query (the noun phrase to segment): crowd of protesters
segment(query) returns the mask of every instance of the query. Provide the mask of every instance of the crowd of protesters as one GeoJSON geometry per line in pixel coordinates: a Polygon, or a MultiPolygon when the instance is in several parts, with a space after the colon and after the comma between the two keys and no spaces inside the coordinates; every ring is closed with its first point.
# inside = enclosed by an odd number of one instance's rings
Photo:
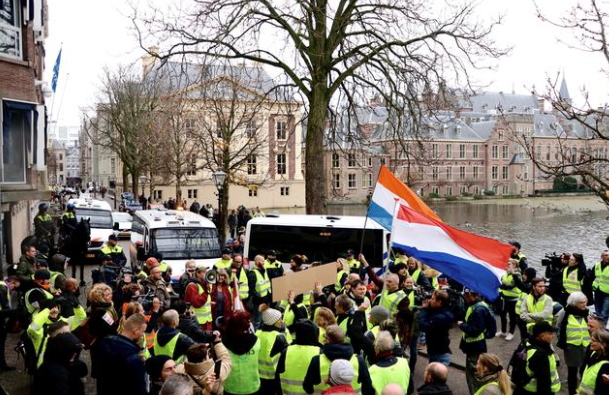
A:
{"type": "MultiPolygon", "coordinates": [[[[451,395],[446,379],[454,350],[448,333],[456,326],[462,333],[459,348],[465,355],[465,376],[469,395],[556,394],[562,389],[557,364],[567,364],[569,395],[609,394],[609,333],[606,329],[609,306],[609,252],[603,251],[600,261],[587,271],[582,259],[572,254],[562,271],[561,293],[554,299],[546,293],[546,283],[527,263],[517,242],[495,302],[485,301],[475,290],[465,288],[399,250],[385,273],[378,273],[363,255],[349,249],[336,263],[336,283],[327,286],[315,282],[305,294],[273,295],[272,278],[294,275],[319,264],[295,253],[284,267],[274,250],[251,258],[246,268],[238,237],[229,242],[212,269],[186,261],[184,275],[172,282],[169,266],[159,258],[148,258],[138,273],[126,274],[121,269],[127,258],[112,236],[100,257],[102,264],[86,294],[86,304],[79,303],[79,281],[65,276],[53,258],[38,259],[35,247],[27,248],[13,275],[0,284],[1,311],[10,311],[11,294],[20,297],[23,316],[28,317],[22,344],[35,394],[85,394],[83,379],[89,375],[95,380],[98,395],[113,394],[242,394],[430,394],[451,395]],[[521,339],[510,362],[488,352],[486,340],[500,336],[508,345],[518,327],[521,339]],[[416,389],[413,381],[418,351],[425,348],[429,362],[422,375],[424,384],[416,389]],[[82,351],[91,353],[90,369],[79,359],[82,351]],[[595,301],[597,314],[590,314],[587,307],[595,301]],[[560,359],[554,345],[564,351],[560,359]]],[[[6,338],[6,321],[3,317],[0,346],[6,338]]],[[[0,369],[10,371],[2,354],[0,369]]]]}

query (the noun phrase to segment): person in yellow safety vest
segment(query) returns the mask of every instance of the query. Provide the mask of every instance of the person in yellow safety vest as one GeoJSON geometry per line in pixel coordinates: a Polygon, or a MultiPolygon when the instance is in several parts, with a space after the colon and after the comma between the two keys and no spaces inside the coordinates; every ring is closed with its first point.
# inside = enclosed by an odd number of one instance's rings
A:
{"type": "Polygon", "coordinates": [[[496,355],[487,353],[482,353],[477,361],[476,372],[476,378],[478,381],[478,390],[472,395],[511,395],[511,380],[505,369],[503,367],[500,360],[496,355]]]}
{"type": "Polygon", "coordinates": [[[583,365],[584,369],[581,382],[577,392],[579,394],[588,394],[597,395],[609,393],[609,331],[603,330],[592,333],[590,347],[592,353],[588,361],[583,365]]]}
{"type": "Polygon", "coordinates": [[[214,269],[218,270],[219,269],[223,269],[230,270],[232,264],[231,251],[231,250],[227,248],[223,248],[221,252],[221,259],[219,260],[213,265],[214,269]]]}
{"type": "Polygon", "coordinates": [[[234,254],[231,267],[230,272],[231,273],[229,286],[232,287],[236,276],[237,281],[237,285],[239,296],[245,305],[246,304],[250,294],[249,289],[249,283],[247,270],[243,266],[243,258],[241,254],[234,254]]]}
{"type": "Polygon", "coordinates": [[[379,305],[383,306],[389,310],[392,317],[397,312],[397,308],[402,299],[406,298],[405,292],[399,288],[399,279],[398,275],[394,274],[390,274],[386,276],[384,281],[384,285],[381,293],[377,295],[374,301],[373,305],[379,305]]]}
{"type": "Polygon", "coordinates": [[[431,290],[431,286],[428,279],[423,273],[420,267],[420,262],[413,257],[409,257],[407,263],[408,269],[407,274],[413,278],[413,280],[417,287],[421,287],[426,290],[431,290]]]}
{"type": "Polygon", "coordinates": [[[570,257],[568,266],[563,269],[562,274],[563,295],[561,300],[558,301],[564,305],[568,296],[574,292],[579,292],[583,291],[584,280],[586,277],[586,267],[583,261],[583,255],[574,252],[570,257]]]}
{"type": "Polygon", "coordinates": [[[11,289],[18,281],[15,277],[11,277],[7,282],[0,280],[0,372],[5,371],[10,371],[15,370],[15,367],[7,365],[5,354],[5,345],[8,332],[7,323],[7,317],[13,314],[13,310],[11,310],[11,289]]]}
{"type": "Polygon", "coordinates": [[[439,289],[439,285],[438,278],[439,277],[441,273],[434,269],[424,264],[422,264],[421,270],[422,270],[424,275],[425,275],[433,290],[437,290],[439,289]]]}
{"type": "Polygon", "coordinates": [[[362,265],[360,261],[356,259],[355,258],[355,251],[352,249],[348,249],[346,255],[346,262],[349,268],[351,274],[352,273],[361,274],[362,270],[362,265]]]}
{"type": "Polygon", "coordinates": [[[276,373],[276,377],[279,381],[283,394],[304,395],[303,383],[310,364],[312,359],[320,354],[320,346],[318,342],[318,329],[312,321],[308,320],[300,320],[295,325],[295,338],[292,344],[283,351],[278,362],[276,373]]]}
{"type": "Polygon", "coordinates": [[[349,275],[349,268],[345,259],[339,258],[336,263],[337,273],[336,282],[334,286],[334,291],[336,295],[342,293],[347,283],[349,275]]]}
{"type": "Polygon", "coordinates": [[[609,318],[609,250],[604,250],[601,254],[600,261],[595,264],[591,274],[592,287],[594,292],[594,301],[596,314],[602,316],[606,323],[609,318]]]}
{"type": "Polygon", "coordinates": [[[325,334],[328,327],[332,325],[336,325],[336,319],[333,312],[329,308],[323,307],[318,307],[314,310],[313,321],[319,329],[319,343],[323,344],[325,340],[325,334]]]}
{"type": "Polygon", "coordinates": [[[500,298],[499,302],[501,307],[499,310],[501,329],[496,333],[496,337],[505,337],[506,341],[510,341],[513,339],[517,321],[516,304],[522,292],[517,286],[516,283],[520,279],[514,279],[521,276],[516,260],[509,260],[506,270],[506,274],[502,276],[499,292],[500,292],[500,298]],[[508,315],[509,317],[509,330],[508,327],[508,315]]]}
{"type": "Polygon", "coordinates": [[[345,395],[356,395],[360,393],[354,388],[352,383],[356,375],[354,368],[348,360],[338,359],[331,362],[329,366],[327,380],[329,387],[325,389],[321,392],[321,395],[332,395],[336,394],[345,395]]]}
{"type": "Polygon", "coordinates": [[[372,304],[367,294],[367,288],[364,282],[360,279],[357,279],[349,281],[349,289],[345,294],[350,298],[353,303],[355,308],[357,309],[363,304],[368,306],[365,311],[365,315],[368,329],[371,327],[369,320],[369,316],[372,308],[372,304]]]}
{"type": "Polygon", "coordinates": [[[510,258],[516,260],[519,268],[522,272],[528,268],[528,264],[526,256],[521,252],[521,244],[516,241],[512,241],[508,243],[513,246],[512,252],[510,258]]]}
{"type": "Polygon", "coordinates": [[[34,274],[34,287],[26,292],[24,297],[26,309],[32,316],[40,311],[42,303],[47,300],[53,299],[54,295],[49,292],[50,288],[49,280],[50,278],[50,274],[47,270],[39,269],[34,274]]]}
{"type": "Polygon", "coordinates": [[[165,355],[171,358],[178,363],[182,363],[184,359],[187,349],[195,343],[191,338],[186,335],[181,333],[177,328],[179,324],[179,313],[175,310],[171,309],[164,312],[161,316],[160,322],[163,324],[156,334],[153,349],[153,355],[165,355]]]}
{"type": "Polygon", "coordinates": [[[35,355],[35,359],[36,361],[42,350],[48,336],[48,329],[50,325],[58,321],[68,322],[66,319],[60,316],[60,308],[56,301],[50,300],[42,303],[43,307],[38,314],[34,316],[31,323],[27,329],[27,335],[32,344],[35,355]]]}
{"type": "Polygon", "coordinates": [[[530,334],[534,325],[539,322],[544,321],[551,324],[553,319],[553,300],[546,294],[546,286],[544,280],[540,278],[534,278],[531,282],[531,293],[526,296],[521,305],[520,319],[526,324],[527,332],[530,334]]]}
{"type": "Polygon", "coordinates": [[[269,250],[266,255],[265,265],[264,266],[267,271],[270,281],[274,278],[283,276],[284,272],[283,264],[276,259],[276,252],[273,250],[269,250]]]}
{"type": "Polygon", "coordinates": [[[271,283],[266,270],[264,267],[264,258],[261,254],[254,257],[254,267],[249,270],[248,277],[251,302],[253,306],[253,324],[255,329],[259,329],[261,322],[261,314],[258,308],[263,304],[271,305],[272,301],[272,292],[271,283]]]}
{"type": "Polygon", "coordinates": [[[588,331],[587,322],[589,312],[587,308],[587,297],[581,292],[574,292],[569,296],[566,307],[560,311],[557,318],[558,338],[557,346],[564,350],[564,360],[568,368],[568,382],[569,394],[575,394],[578,383],[578,371],[583,365],[587,348],[590,343],[590,335],[588,331]]]}
{"type": "Polygon", "coordinates": [[[374,306],[371,310],[369,318],[370,329],[366,332],[366,336],[371,342],[375,341],[376,337],[380,331],[380,326],[382,322],[386,320],[391,318],[388,310],[383,306],[374,306]]]}
{"type": "Polygon", "coordinates": [[[186,288],[184,299],[184,301],[190,304],[190,309],[199,324],[203,330],[211,331],[212,327],[212,312],[211,305],[212,301],[211,292],[211,285],[206,283],[205,276],[207,269],[205,266],[198,266],[195,271],[195,277],[196,281],[190,282],[186,288]]]}
{"type": "MultiPolygon", "coordinates": [[[[49,270],[49,265],[47,261],[42,261],[40,260],[36,262],[36,270],[44,270],[48,271],[50,275],[49,284],[50,288],[49,289],[51,293],[55,293],[58,289],[63,289],[65,285],[66,279],[65,275],[63,273],[49,270]]],[[[33,274],[32,277],[33,280],[33,274]]]]}
{"type": "Polygon", "coordinates": [[[52,217],[48,213],[48,206],[45,202],[39,205],[39,210],[37,214],[34,219],[34,225],[36,241],[38,245],[46,245],[50,248],[54,246],[55,242],[54,238],[57,230],[54,222],[52,217]]]}
{"type": "Polygon", "coordinates": [[[261,344],[260,340],[251,330],[250,314],[245,311],[236,311],[226,320],[226,329],[224,335],[224,343],[230,357],[232,368],[230,373],[224,382],[224,394],[255,395],[259,395],[261,383],[259,372],[259,364],[261,348],[261,344]]]}
{"type": "Polygon", "coordinates": [[[46,336],[43,341],[40,347],[40,351],[37,356],[37,362],[36,366],[39,368],[44,363],[45,359],[45,355],[49,340],[62,333],[71,333],[70,324],[65,320],[59,320],[52,323],[46,327],[46,336]]]}
{"type": "Polygon", "coordinates": [[[281,318],[281,312],[277,310],[264,306],[262,312],[262,325],[260,329],[255,332],[260,342],[260,349],[258,366],[261,383],[261,393],[268,394],[279,393],[276,385],[275,374],[281,353],[288,347],[289,343],[286,336],[285,327],[281,318]]]}
{"type": "Polygon", "coordinates": [[[458,322],[459,328],[462,332],[462,337],[459,348],[466,354],[466,364],[465,368],[467,385],[470,394],[476,393],[478,383],[476,380],[476,365],[480,354],[487,352],[485,332],[486,324],[488,321],[488,315],[491,314],[489,306],[481,299],[479,294],[473,290],[468,288],[464,288],[463,293],[465,301],[468,306],[464,320],[458,322]]]}
{"type": "Polygon", "coordinates": [[[393,262],[394,265],[401,263],[407,264],[408,258],[408,257],[404,251],[402,249],[396,248],[395,250],[396,258],[393,262]]]}
{"type": "Polygon", "coordinates": [[[410,304],[409,305],[411,310],[414,309],[416,304],[420,304],[419,298],[417,298],[416,291],[414,287],[414,281],[412,277],[408,276],[403,280],[402,285],[402,289],[406,295],[409,300],[410,304]]]}
{"type": "Polygon", "coordinates": [[[408,361],[404,358],[394,356],[394,351],[395,343],[394,339],[388,331],[381,331],[378,336],[374,344],[376,355],[376,361],[374,365],[370,366],[369,370],[375,395],[381,395],[384,388],[390,384],[398,384],[405,394],[408,389],[410,378],[410,369],[408,361]]]}
{"type": "Polygon", "coordinates": [[[367,328],[365,313],[370,306],[363,302],[358,308],[354,308],[352,301],[345,295],[340,295],[335,301],[336,320],[338,325],[345,333],[345,341],[351,344],[358,355],[362,350],[368,356],[373,354],[372,343],[365,335],[367,328]]]}
{"type": "Polygon", "coordinates": [[[531,337],[526,345],[526,372],[529,378],[528,382],[524,383],[524,387],[515,389],[524,395],[553,395],[559,392],[561,388],[560,378],[558,372],[556,355],[551,346],[555,330],[547,321],[541,321],[534,324],[531,337]]]}
{"type": "Polygon", "coordinates": [[[365,360],[360,356],[354,353],[352,345],[344,342],[344,331],[336,325],[332,325],[327,328],[326,335],[322,347],[321,354],[313,357],[304,378],[303,388],[307,394],[317,394],[330,388],[331,371],[331,366],[337,361],[344,361],[347,366],[351,367],[353,374],[350,380],[342,384],[351,386],[355,393],[369,394],[373,392],[369,372],[365,360]]]}
{"type": "Polygon", "coordinates": [[[61,218],[61,230],[62,236],[65,240],[69,238],[73,230],[78,226],[78,222],[74,211],[76,207],[72,204],[68,204],[66,207],[66,211],[63,214],[61,218]]]}
{"type": "Polygon", "coordinates": [[[118,238],[115,234],[110,235],[106,244],[101,248],[100,253],[104,255],[107,255],[111,257],[113,262],[116,266],[126,266],[127,260],[122,247],[118,245],[118,238]]]}
{"type": "Polygon", "coordinates": [[[294,291],[288,291],[287,305],[283,314],[283,321],[291,334],[295,333],[294,332],[294,324],[298,321],[304,319],[309,319],[308,311],[303,301],[303,294],[297,295],[294,294],[294,291]]]}

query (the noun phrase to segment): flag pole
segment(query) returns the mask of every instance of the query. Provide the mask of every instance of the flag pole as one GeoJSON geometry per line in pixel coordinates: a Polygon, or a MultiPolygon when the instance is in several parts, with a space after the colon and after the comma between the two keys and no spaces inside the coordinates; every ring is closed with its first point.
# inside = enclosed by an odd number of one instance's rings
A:
{"type": "MultiPolygon", "coordinates": [[[[51,110],[49,116],[49,118],[52,124],[53,117],[53,113],[56,95],[56,92],[54,88],[53,91],[53,99],[51,105],[51,110]]],[[[57,62],[56,65],[54,67],[54,75],[55,73],[55,67],[57,67],[57,80],[59,77],[59,69],[57,66],[57,62]]],[[[63,41],[60,45],[60,49],[59,54],[61,54],[62,53],[63,41]]],[[[53,89],[53,85],[52,83],[52,87],[53,89]]],[[[56,85],[56,80],[55,83],[56,85]]]]}
{"type": "Polygon", "coordinates": [[[372,197],[374,194],[374,190],[376,190],[376,186],[377,186],[380,175],[381,170],[384,165],[382,165],[379,169],[373,190],[373,194],[370,198],[370,201],[368,205],[368,210],[367,208],[364,224],[362,231],[360,244],[359,253],[363,255],[363,249],[365,237],[365,233],[369,216],[368,211],[369,213],[369,208],[372,201],[372,197]]]}
{"type": "MultiPolygon", "coordinates": [[[[389,256],[392,252],[393,237],[395,232],[393,230],[395,222],[396,212],[396,208],[398,204],[401,199],[397,198],[394,198],[395,203],[394,204],[393,214],[392,221],[392,229],[389,242],[388,249],[388,257],[383,266],[383,281],[387,277],[389,269],[389,264],[390,260],[389,256]]],[[[383,290],[381,293],[381,299],[379,304],[382,305],[385,294],[386,296],[385,289],[386,291],[385,284],[383,284],[383,290]]]]}
{"type": "Polygon", "coordinates": [[[59,117],[62,107],[66,92],[68,84],[70,74],[68,72],[66,75],[65,85],[64,83],[64,89],[59,106],[55,123],[54,127],[53,134],[55,134],[59,117]]]}

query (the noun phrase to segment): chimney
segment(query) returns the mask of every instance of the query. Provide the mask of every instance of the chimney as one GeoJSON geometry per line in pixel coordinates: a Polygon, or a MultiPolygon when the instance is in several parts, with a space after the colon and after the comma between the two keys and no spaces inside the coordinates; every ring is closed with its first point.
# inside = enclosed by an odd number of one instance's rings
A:
{"type": "Polygon", "coordinates": [[[154,65],[155,63],[159,48],[155,46],[152,46],[148,48],[148,53],[141,57],[142,62],[143,74],[144,76],[148,74],[148,73],[154,65]]]}
{"type": "Polygon", "coordinates": [[[538,107],[540,114],[545,114],[545,99],[543,98],[538,98],[537,103],[538,103],[538,107]]]}

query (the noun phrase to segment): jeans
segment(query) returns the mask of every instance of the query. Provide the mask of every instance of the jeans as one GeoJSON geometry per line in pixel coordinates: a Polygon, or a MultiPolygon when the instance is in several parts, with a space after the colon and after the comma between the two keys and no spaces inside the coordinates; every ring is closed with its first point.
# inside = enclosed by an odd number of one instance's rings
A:
{"type": "Polygon", "coordinates": [[[430,354],[428,355],[428,359],[429,363],[434,362],[438,362],[443,364],[448,367],[450,365],[451,359],[451,355],[450,353],[446,353],[444,354],[430,354]]]}
{"type": "Polygon", "coordinates": [[[594,296],[595,298],[595,306],[596,314],[603,317],[606,324],[609,317],[609,295],[596,291],[594,296]]]}

